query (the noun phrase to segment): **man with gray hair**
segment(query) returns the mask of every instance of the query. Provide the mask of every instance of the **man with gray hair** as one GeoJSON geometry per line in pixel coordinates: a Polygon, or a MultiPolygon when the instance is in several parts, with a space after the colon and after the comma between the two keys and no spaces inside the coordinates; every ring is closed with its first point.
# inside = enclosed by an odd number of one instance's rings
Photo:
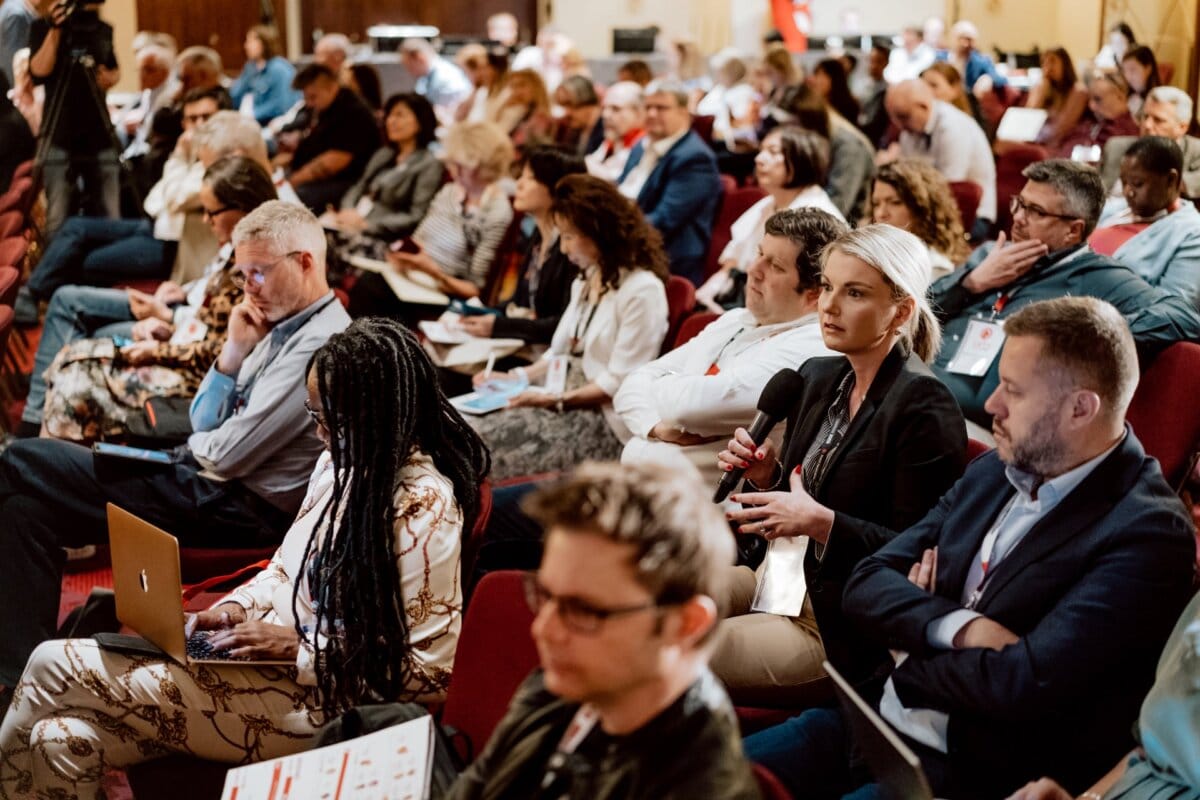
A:
{"type": "MultiPolygon", "coordinates": [[[[1180,146],[1183,155],[1182,196],[1189,199],[1200,199],[1200,138],[1187,135],[1193,116],[1194,105],[1191,97],[1181,89],[1171,86],[1160,86],[1151,90],[1142,108],[1139,132],[1141,137],[1162,136],[1173,140],[1180,146]]],[[[1120,198],[1122,193],[1119,176],[1121,161],[1126,151],[1138,137],[1121,136],[1112,138],[1105,144],[1101,169],[1102,178],[1111,198],[1120,198]]]]}
{"type": "Polygon", "coordinates": [[[691,128],[691,115],[688,109],[688,91],[680,82],[659,80],[646,87],[644,98],[646,136],[634,146],[618,182],[622,194],[636,201],[650,223],[660,232],[671,263],[671,272],[700,285],[718,202],[722,191],[714,153],[691,128]]]}
{"type": "Polygon", "coordinates": [[[473,86],[463,71],[455,64],[440,56],[428,40],[410,37],[402,42],[400,48],[401,61],[407,71],[416,81],[414,91],[423,96],[434,106],[439,119],[448,122],[453,120],[453,112],[472,92],[473,86]]]}
{"type": "Polygon", "coordinates": [[[311,356],[331,335],[347,327],[350,320],[326,282],[326,238],[316,218],[304,208],[272,200],[245,217],[234,230],[236,281],[244,286],[245,296],[231,313],[225,344],[190,407],[191,436],[161,463],[134,456],[94,456],[90,449],[70,442],[41,438],[15,441],[0,458],[0,604],[10,612],[0,644],[0,685],[13,687],[32,648],[54,633],[61,579],[62,549],[106,542],[106,504],[113,503],[170,532],[188,547],[257,548],[277,544],[293,519],[322,446],[304,406],[306,367],[311,356]]]}
{"type": "Polygon", "coordinates": [[[944,344],[931,369],[950,387],[968,419],[989,427],[992,415],[983,406],[1000,381],[998,355],[1005,338],[1003,320],[1033,302],[1072,295],[1096,297],[1112,303],[1128,322],[1144,367],[1159,350],[1175,342],[1200,340],[1200,317],[1186,300],[1150,285],[1126,266],[1089,249],[1085,242],[1096,226],[1105,196],[1097,170],[1066,159],[1051,159],[1030,165],[1022,172],[1028,182],[1011,200],[1012,232],[977,248],[963,267],[936,282],[931,288],[931,300],[943,324],[944,344]]]}
{"type": "Polygon", "coordinates": [[[596,149],[585,157],[589,173],[614,183],[623,172],[633,147],[644,135],[645,110],[641,87],[632,81],[623,81],[612,84],[605,93],[601,113],[601,119],[604,130],[604,142],[596,149]]]}

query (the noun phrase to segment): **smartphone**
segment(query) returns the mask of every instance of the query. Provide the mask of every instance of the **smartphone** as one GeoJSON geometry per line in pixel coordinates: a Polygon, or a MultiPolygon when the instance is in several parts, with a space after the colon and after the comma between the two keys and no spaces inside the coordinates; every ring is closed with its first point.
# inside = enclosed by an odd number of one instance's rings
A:
{"type": "Polygon", "coordinates": [[[156,464],[169,465],[175,463],[175,457],[171,452],[132,447],[103,442],[96,442],[92,449],[95,457],[108,457],[139,461],[156,464]]]}
{"type": "Polygon", "coordinates": [[[464,316],[477,316],[488,315],[499,316],[503,313],[500,310],[488,307],[468,304],[457,298],[455,298],[450,301],[449,310],[464,316]]]}
{"type": "Polygon", "coordinates": [[[114,344],[118,349],[126,347],[134,344],[133,340],[122,336],[114,336],[112,339],[114,344]]]}
{"type": "Polygon", "coordinates": [[[409,236],[389,244],[389,249],[393,252],[412,254],[416,254],[422,251],[419,244],[409,236]]]}

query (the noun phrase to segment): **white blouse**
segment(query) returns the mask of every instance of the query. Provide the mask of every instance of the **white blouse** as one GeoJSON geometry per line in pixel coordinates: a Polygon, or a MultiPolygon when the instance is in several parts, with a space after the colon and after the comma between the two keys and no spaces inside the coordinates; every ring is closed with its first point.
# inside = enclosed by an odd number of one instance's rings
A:
{"type": "MultiPolygon", "coordinates": [[[[407,676],[404,696],[378,700],[410,702],[435,702],[445,698],[461,626],[462,598],[459,576],[463,519],[451,481],[441,474],[428,456],[416,451],[399,473],[395,495],[394,547],[409,631],[409,650],[402,668],[407,676]]],[[[293,588],[297,579],[301,582],[295,605],[302,630],[306,632],[297,657],[298,684],[316,686],[314,646],[320,633],[314,631],[316,615],[308,585],[308,568],[300,562],[314,528],[332,497],[334,470],[329,452],[321,453],[299,513],[267,568],[215,604],[233,602],[245,608],[248,618],[286,626],[293,626],[293,588]]]]}

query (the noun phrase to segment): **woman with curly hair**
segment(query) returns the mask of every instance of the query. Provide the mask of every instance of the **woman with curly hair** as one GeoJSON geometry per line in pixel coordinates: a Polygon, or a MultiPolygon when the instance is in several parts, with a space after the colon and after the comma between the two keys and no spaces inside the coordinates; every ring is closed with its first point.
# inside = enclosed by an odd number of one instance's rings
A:
{"type": "Polygon", "coordinates": [[[658,355],[667,327],[668,309],[665,288],[669,270],[660,235],[647,223],[638,208],[607,182],[591,176],[571,175],[561,179],[555,188],[552,212],[559,231],[561,249],[581,272],[572,285],[570,300],[557,325],[548,352],[534,365],[508,373],[476,374],[477,387],[495,379],[546,385],[529,388],[512,398],[504,410],[469,420],[488,444],[493,456],[492,480],[568,469],[586,459],[616,460],[630,434],[612,408],[612,400],[626,375],[658,355]],[[565,381],[558,387],[545,378],[565,366],[565,381]]]}
{"type": "Polygon", "coordinates": [[[441,701],[447,689],[461,625],[460,549],[463,530],[470,530],[479,512],[479,486],[488,468],[487,449],[439,390],[434,368],[415,337],[395,321],[377,318],[358,321],[329,339],[311,358],[304,404],[326,449],[317,463],[299,513],[267,569],[197,616],[192,623],[214,649],[247,662],[191,664],[106,651],[92,638],[44,642],[34,651],[17,686],[0,730],[0,797],[99,797],[104,773],[174,752],[235,765],[275,757],[308,748],[319,725],[360,703],[441,701]]]}
{"type": "Polygon", "coordinates": [[[965,260],[970,250],[961,220],[961,215],[948,183],[942,175],[927,162],[916,159],[900,159],[880,168],[875,176],[871,198],[871,222],[888,224],[912,232],[928,247],[934,280],[952,271],[965,260]]]}

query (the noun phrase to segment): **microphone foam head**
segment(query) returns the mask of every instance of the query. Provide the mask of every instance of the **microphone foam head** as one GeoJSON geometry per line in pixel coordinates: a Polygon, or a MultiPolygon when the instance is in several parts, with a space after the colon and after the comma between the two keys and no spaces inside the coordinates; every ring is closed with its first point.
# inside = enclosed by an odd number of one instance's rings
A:
{"type": "Polygon", "coordinates": [[[757,404],[757,410],[775,419],[782,419],[788,416],[795,405],[797,399],[803,388],[804,380],[795,369],[785,368],[774,375],[764,387],[757,404]]]}

